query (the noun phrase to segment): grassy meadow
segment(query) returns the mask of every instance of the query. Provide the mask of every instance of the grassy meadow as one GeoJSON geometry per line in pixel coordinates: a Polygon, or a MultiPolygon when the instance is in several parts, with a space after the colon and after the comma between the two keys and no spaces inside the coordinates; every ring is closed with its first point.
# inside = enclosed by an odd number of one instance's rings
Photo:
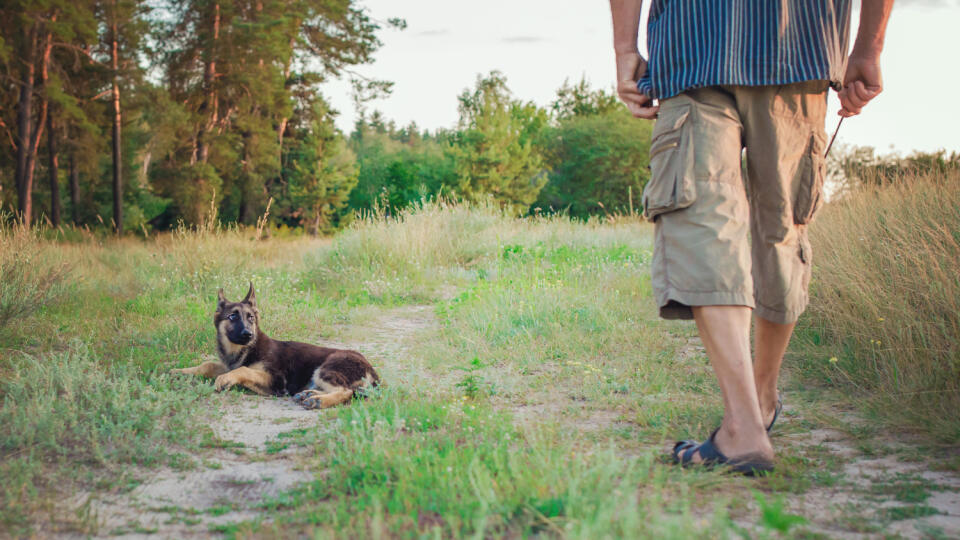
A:
{"type": "Polygon", "coordinates": [[[512,218],[492,208],[429,204],[396,216],[374,215],[325,240],[297,237],[257,240],[255,230],[208,227],[150,237],[109,239],[84,231],[3,229],[0,235],[0,530],[12,536],[66,532],[106,535],[81,504],[66,504],[74,493],[129,493],[156,467],[192,472],[206,467],[205,456],[230,444],[213,431],[223,399],[208,382],[167,374],[215,353],[212,314],[219,286],[234,300],[255,283],[264,331],[279,339],[365,343],[353,328],[397,307],[426,306],[435,324],[419,329],[405,342],[405,354],[371,356],[386,384],[368,399],[317,414],[317,427],[284,434],[306,474],[300,486],[256,503],[257,517],[210,530],[233,537],[665,537],[829,537],[843,531],[879,534],[895,521],[938,513],[924,502],[937,487],[918,477],[884,477],[867,500],[817,513],[797,501],[819,492],[853,486],[843,465],[851,458],[823,444],[798,443],[818,429],[834,429],[851,439],[859,456],[891,455],[919,463],[932,451],[946,456],[937,467],[958,471],[960,296],[960,181],[943,178],[861,192],[827,206],[812,229],[816,254],[812,304],[788,356],[783,392],[788,407],[772,438],[779,452],[776,474],[758,480],[675,467],[665,456],[675,439],[706,437],[723,415],[718,389],[692,323],[658,321],[650,292],[651,227],[634,216],[612,216],[580,223],[563,217],[512,218]],[[908,434],[911,446],[891,444],[890,434],[908,434]],[[877,510],[886,500],[897,501],[899,512],[877,510]]]}

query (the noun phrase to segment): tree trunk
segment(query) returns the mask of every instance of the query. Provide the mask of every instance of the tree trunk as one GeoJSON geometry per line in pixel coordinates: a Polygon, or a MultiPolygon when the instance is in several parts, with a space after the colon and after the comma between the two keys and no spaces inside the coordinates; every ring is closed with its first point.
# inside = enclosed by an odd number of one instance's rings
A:
{"type": "Polygon", "coordinates": [[[74,151],[70,153],[69,162],[70,191],[71,211],[71,215],[74,225],[80,225],[79,214],[79,169],[74,151]]]}
{"type": "Polygon", "coordinates": [[[111,30],[112,52],[112,98],[114,115],[112,133],[113,181],[113,214],[115,231],[118,236],[123,234],[122,199],[121,150],[121,122],[120,93],[118,79],[119,74],[117,22],[117,11],[116,0],[112,3],[114,10],[111,30]]]}
{"type": "MultiPolygon", "coordinates": [[[[23,190],[25,194],[25,202],[22,208],[24,222],[29,225],[32,220],[32,193],[37,154],[48,113],[48,99],[46,93],[49,76],[48,71],[50,56],[52,49],[52,34],[48,30],[44,42],[44,48],[41,63],[41,83],[44,91],[41,95],[41,105],[38,120],[33,124],[36,128],[28,149],[23,190]]],[[[51,20],[56,21],[56,15],[51,20]]]]}
{"type": "Polygon", "coordinates": [[[312,221],[308,227],[308,231],[309,235],[314,237],[318,236],[319,232],[319,227],[321,220],[321,215],[320,208],[318,205],[314,210],[314,215],[312,221]]]}
{"type": "Polygon", "coordinates": [[[212,24],[213,37],[208,49],[208,57],[205,65],[203,79],[205,98],[201,108],[201,112],[208,115],[197,136],[196,143],[196,159],[201,163],[206,163],[209,155],[209,144],[207,140],[207,136],[216,124],[218,120],[218,99],[215,82],[216,74],[216,58],[217,50],[216,45],[219,38],[220,20],[220,3],[215,3],[212,24]]]}
{"type": "Polygon", "coordinates": [[[247,221],[247,216],[246,191],[245,187],[242,183],[240,186],[240,197],[238,213],[237,222],[242,225],[247,221]]]}
{"type": "MultiPolygon", "coordinates": [[[[287,86],[292,66],[293,54],[293,50],[295,43],[295,38],[291,38],[289,45],[289,55],[285,64],[283,76],[283,80],[284,90],[287,90],[287,86]]],[[[277,132],[278,148],[279,153],[282,159],[283,149],[283,143],[284,135],[289,119],[286,117],[282,117],[279,123],[277,132]]],[[[299,27],[299,23],[295,26],[299,27]]]]}
{"type": "Polygon", "coordinates": [[[18,206],[22,219],[26,224],[30,224],[31,202],[31,195],[26,183],[32,127],[32,99],[35,74],[36,34],[36,27],[32,25],[24,29],[24,41],[21,59],[22,64],[20,93],[17,112],[17,157],[15,173],[15,183],[18,200],[18,206]]]}
{"type": "Polygon", "coordinates": [[[50,184],[51,198],[51,220],[54,227],[60,226],[61,222],[61,212],[60,191],[58,177],[58,165],[57,140],[54,122],[54,115],[48,111],[47,122],[48,164],[48,171],[50,184]]]}

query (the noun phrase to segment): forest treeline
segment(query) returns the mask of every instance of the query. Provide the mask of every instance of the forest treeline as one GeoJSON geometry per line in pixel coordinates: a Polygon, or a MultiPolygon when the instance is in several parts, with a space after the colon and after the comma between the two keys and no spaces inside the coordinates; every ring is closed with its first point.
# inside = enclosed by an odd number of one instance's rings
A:
{"type": "Polygon", "coordinates": [[[313,233],[335,229],[361,210],[399,208],[435,195],[468,201],[492,200],[516,214],[562,210],[578,216],[637,207],[646,178],[650,122],[634,120],[610,93],[592,89],[584,82],[564,85],[546,109],[513,97],[501,73],[484,74],[459,96],[459,121],[455,127],[428,132],[413,125],[398,127],[378,113],[364,113],[350,133],[341,133],[334,124],[335,114],[320,91],[321,84],[334,78],[350,78],[359,104],[389,92],[390,82],[360,78],[352,68],[370,62],[381,44],[377,34],[387,27],[404,28],[403,19],[376,20],[353,0],[11,0],[0,5],[0,138],[0,198],[4,209],[26,220],[112,226],[117,230],[145,231],[201,222],[214,206],[222,222],[253,223],[270,207],[271,223],[305,227],[313,233]]]}

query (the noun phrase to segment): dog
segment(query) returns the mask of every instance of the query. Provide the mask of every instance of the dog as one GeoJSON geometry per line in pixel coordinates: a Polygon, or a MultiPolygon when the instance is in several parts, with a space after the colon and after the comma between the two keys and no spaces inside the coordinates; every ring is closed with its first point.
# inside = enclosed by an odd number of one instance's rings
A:
{"type": "Polygon", "coordinates": [[[356,351],[322,347],[299,342],[273,340],[261,330],[254,288],[252,282],[246,296],[241,302],[231,302],[226,299],[222,287],[218,292],[217,306],[213,319],[217,334],[217,349],[220,362],[208,361],[194,367],[175,370],[171,372],[215,378],[215,390],[219,392],[238,385],[264,396],[277,396],[292,395],[295,401],[308,409],[332,407],[347,402],[355,395],[364,395],[366,389],[379,386],[380,379],[374,368],[361,353],[356,351]]]}

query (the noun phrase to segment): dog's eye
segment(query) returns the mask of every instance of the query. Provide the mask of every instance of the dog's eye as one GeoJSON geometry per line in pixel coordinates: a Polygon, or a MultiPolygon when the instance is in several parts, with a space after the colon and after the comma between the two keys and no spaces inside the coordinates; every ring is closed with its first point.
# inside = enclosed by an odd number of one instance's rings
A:
{"type": "Polygon", "coordinates": [[[254,320],[254,316],[252,314],[248,314],[247,316],[248,320],[252,321],[254,320]]]}
{"type": "Polygon", "coordinates": [[[239,318],[237,313],[233,313],[229,316],[229,320],[234,321],[238,320],[238,318],[239,318]]]}

